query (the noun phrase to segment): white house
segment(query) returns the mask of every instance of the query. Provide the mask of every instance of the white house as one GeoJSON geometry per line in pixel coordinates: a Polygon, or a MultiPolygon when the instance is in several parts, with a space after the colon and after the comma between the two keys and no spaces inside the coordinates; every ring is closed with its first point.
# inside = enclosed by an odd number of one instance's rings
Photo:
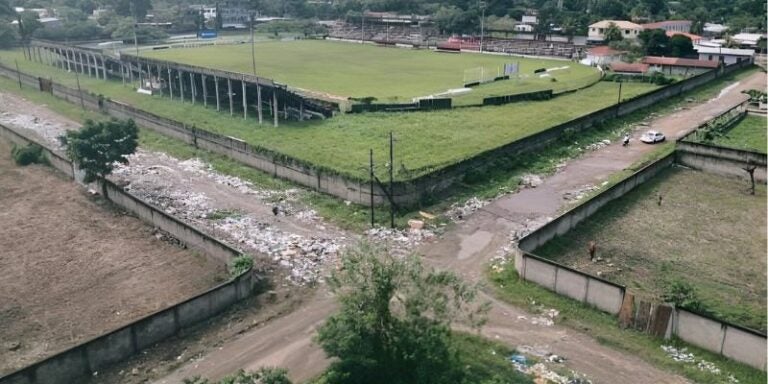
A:
{"type": "Polygon", "coordinates": [[[622,61],[624,53],[613,49],[608,46],[599,46],[588,49],[586,58],[581,61],[585,65],[597,66],[595,65],[605,66],[613,63],[622,61]]]}
{"type": "Polygon", "coordinates": [[[605,39],[604,33],[613,22],[621,31],[623,38],[632,40],[637,38],[640,33],[644,28],[640,25],[628,21],[618,20],[603,20],[589,26],[588,36],[587,40],[593,42],[604,41],[605,39]]]}
{"type": "Polygon", "coordinates": [[[751,49],[739,49],[716,47],[696,46],[695,48],[699,55],[699,60],[713,60],[724,63],[727,65],[745,61],[754,62],[755,51],[751,49]]]}

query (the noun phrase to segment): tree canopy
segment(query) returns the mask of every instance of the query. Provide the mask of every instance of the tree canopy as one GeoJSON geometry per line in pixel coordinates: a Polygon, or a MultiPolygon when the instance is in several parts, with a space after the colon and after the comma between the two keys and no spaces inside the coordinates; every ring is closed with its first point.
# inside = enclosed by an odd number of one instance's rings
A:
{"type": "Polygon", "coordinates": [[[415,256],[400,259],[390,256],[383,250],[367,245],[349,251],[343,256],[341,269],[329,279],[329,285],[341,304],[339,312],[330,317],[319,330],[317,340],[328,355],[337,359],[325,376],[327,383],[405,384],[410,383],[463,383],[463,368],[452,340],[451,325],[458,320],[473,326],[482,324],[487,306],[474,303],[477,290],[464,283],[454,274],[426,269],[415,256]]]}
{"type": "Polygon", "coordinates": [[[93,182],[111,173],[116,163],[127,164],[128,160],[127,156],[135,152],[138,144],[138,130],[133,120],[122,120],[112,119],[108,121],[95,122],[91,120],[87,120],[80,131],[67,131],[65,135],[60,137],[61,142],[66,146],[66,152],[70,159],[76,163],[79,168],[85,172],[84,181],[88,183],[93,182]]]}

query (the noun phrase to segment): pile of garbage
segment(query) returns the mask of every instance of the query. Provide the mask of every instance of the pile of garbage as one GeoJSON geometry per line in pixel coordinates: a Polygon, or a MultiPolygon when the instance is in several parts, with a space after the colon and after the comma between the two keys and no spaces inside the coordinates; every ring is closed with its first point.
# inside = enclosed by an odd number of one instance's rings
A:
{"type": "Polygon", "coordinates": [[[543,183],[543,179],[539,175],[531,174],[526,174],[521,177],[520,181],[520,185],[526,187],[531,188],[535,188],[542,184],[543,183]]]}
{"type": "MultiPolygon", "coordinates": [[[[580,377],[575,372],[571,372],[571,375],[567,376],[558,373],[554,371],[544,363],[541,362],[535,363],[522,354],[514,354],[508,357],[508,361],[514,366],[516,370],[526,375],[534,376],[534,383],[578,384],[591,384],[590,380],[580,377]]],[[[553,359],[547,358],[546,361],[559,363],[566,360],[556,355],[549,355],[553,359]]]]}
{"type": "Polygon", "coordinates": [[[290,234],[249,216],[227,217],[213,221],[213,228],[216,236],[225,238],[236,244],[244,250],[268,256],[276,265],[289,271],[286,279],[295,284],[302,285],[314,283],[320,280],[322,267],[335,262],[339,252],[343,245],[344,238],[330,238],[319,236],[306,237],[296,234],[290,234]]]}
{"type": "Polygon", "coordinates": [[[381,227],[375,227],[366,231],[365,235],[369,241],[378,244],[383,244],[392,255],[403,257],[414,251],[421,243],[435,239],[437,236],[433,230],[424,228],[396,229],[381,227]]]}
{"type": "Polygon", "coordinates": [[[30,130],[34,132],[47,141],[54,149],[58,149],[62,148],[61,144],[58,138],[66,132],[67,127],[61,124],[40,119],[34,116],[25,114],[15,114],[7,112],[2,112],[0,115],[0,123],[30,130]]]}
{"type": "MultiPolygon", "coordinates": [[[[722,371],[713,363],[702,359],[697,359],[695,355],[687,351],[687,348],[677,348],[673,346],[663,345],[661,347],[667,355],[675,361],[686,364],[694,364],[699,370],[708,372],[715,375],[721,375],[722,371]]],[[[728,375],[726,378],[728,384],[735,384],[740,382],[732,375],[728,375]]]]}
{"type": "Polygon", "coordinates": [[[601,149],[611,144],[611,140],[605,139],[589,145],[588,145],[584,148],[589,151],[593,151],[601,149]]]}
{"type": "Polygon", "coordinates": [[[490,202],[486,200],[481,200],[476,197],[472,197],[463,204],[456,203],[452,204],[450,208],[446,211],[444,215],[448,218],[454,222],[458,222],[462,221],[470,215],[483,207],[490,202]]]}

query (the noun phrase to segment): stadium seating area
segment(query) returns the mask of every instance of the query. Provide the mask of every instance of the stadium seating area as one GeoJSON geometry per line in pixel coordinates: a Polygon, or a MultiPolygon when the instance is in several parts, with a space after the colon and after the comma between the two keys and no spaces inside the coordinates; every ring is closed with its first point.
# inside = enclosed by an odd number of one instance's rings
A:
{"type": "MultiPolygon", "coordinates": [[[[417,46],[435,45],[443,49],[462,49],[477,50],[479,46],[479,39],[475,37],[455,37],[449,38],[439,35],[438,31],[433,27],[405,25],[396,25],[366,24],[363,31],[363,26],[359,24],[337,23],[329,28],[329,37],[352,40],[360,40],[362,36],[365,40],[385,44],[407,44],[417,46]]],[[[522,55],[570,58],[577,58],[583,56],[580,48],[571,43],[527,40],[487,38],[484,43],[484,51],[522,55]]]]}
{"type": "Polygon", "coordinates": [[[354,40],[360,40],[364,33],[364,40],[369,41],[386,44],[406,44],[418,46],[427,45],[428,40],[434,41],[437,35],[437,31],[432,27],[392,25],[383,25],[377,24],[365,25],[363,30],[363,26],[346,23],[339,23],[329,28],[329,36],[335,38],[354,40]]]}

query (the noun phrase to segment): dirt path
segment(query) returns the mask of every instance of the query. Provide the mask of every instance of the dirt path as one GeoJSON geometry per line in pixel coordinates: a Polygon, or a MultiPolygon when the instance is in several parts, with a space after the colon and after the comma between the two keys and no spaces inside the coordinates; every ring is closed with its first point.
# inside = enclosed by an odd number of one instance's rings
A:
{"type": "MultiPolygon", "coordinates": [[[[562,195],[592,185],[598,185],[611,174],[628,166],[653,149],[635,140],[628,149],[614,144],[572,162],[535,189],[525,189],[515,194],[503,197],[470,216],[438,241],[423,245],[420,250],[428,261],[438,267],[451,269],[474,281],[482,281],[484,268],[491,259],[510,244],[513,235],[545,223],[549,217],[554,217],[565,202],[562,195]]],[[[277,365],[289,368],[292,379],[300,381],[320,373],[328,364],[319,348],[311,342],[313,331],[333,310],[333,301],[320,289],[315,300],[310,300],[298,310],[277,320],[254,329],[224,343],[201,358],[189,361],[176,371],[155,381],[159,383],[180,383],[183,378],[199,375],[217,379],[240,368],[255,368],[265,365],[277,365]]],[[[483,333],[514,346],[527,345],[547,347],[551,352],[569,357],[568,367],[585,374],[596,383],[630,382],[635,383],[686,383],[685,379],[656,369],[638,358],[600,345],[593,339],[576,331],[562,327],[534,324],[517,316],[530,318],[531,314],[490,298],[495,304],[483,333]]],[[[765,75],[761,73],[751,77],[713,101],[656,120],[651,125],[673,139],[708,118],[744,100],[745,96],[739,93],[740,89],[764,87],[765,75]]]]}

